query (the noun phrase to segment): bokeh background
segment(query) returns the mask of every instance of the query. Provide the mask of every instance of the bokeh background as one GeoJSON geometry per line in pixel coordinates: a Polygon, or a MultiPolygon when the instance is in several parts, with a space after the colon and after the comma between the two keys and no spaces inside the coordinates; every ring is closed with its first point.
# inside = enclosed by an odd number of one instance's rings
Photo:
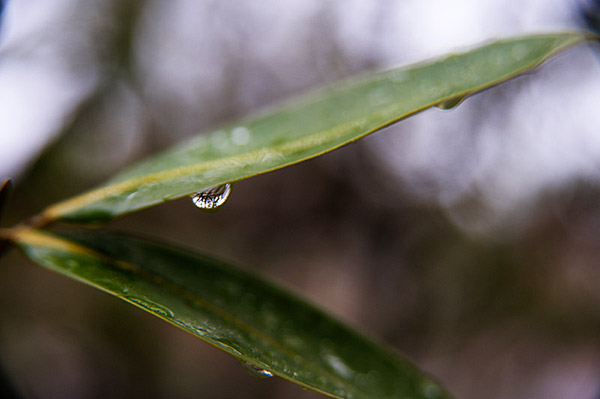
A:
{"type": "MultiPolygon", "coordinates": [[[[247,267],[280,283],[405,354],[463,399],[600,398],[600,111],[600,63],[598,47],[591,44],[567,51],[534,72],[472,97],[451,111],[431,109],[326,156],[237,183],[226,206],[214,214],[199,212],[188,198],[175,201],[113,221],[107,229],[132,231],[178,243],[247,267]]],[[[388,68],[463,49],[491,39],[527,33],[597,27],[600,7],[596,1],[554,0],[384,0],[265,0],[258,2],[247,0],[12,0],[0,7],[0,178],[13,177],[15,188],[2,223],[13,225],[54,202],[95,186],[132,162],[182,140],[309,90],[361,73],[388,68]]],[[[0,395],[33,398],[321,398],[279,379],[257,379],[246,372],[237,361],[199,340],[112,297],[42,269],[12,251],[0,263],[0,395]]]]}

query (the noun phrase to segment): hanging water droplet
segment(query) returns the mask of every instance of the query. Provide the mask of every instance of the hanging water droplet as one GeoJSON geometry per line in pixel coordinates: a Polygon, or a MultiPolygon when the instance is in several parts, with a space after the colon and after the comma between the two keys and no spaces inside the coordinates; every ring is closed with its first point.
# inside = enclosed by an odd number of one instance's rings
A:
{"type": "Polygon", "coordinates": [[[443,101],[435,105],[438,108],[444,110],[448,110],[453,108],[459,105],[466,97],[467,96],[459,96],[443,101]]]}
{"type": "Polygon", "coordinates": [[[262,378],[269,378],[274,376],[275,375],[271,372],[265,369],[263,369],[249,362],[246,362],[242,361],[242,364],[245,369],[251,374],[257,377],[262,378]]]}
{"type": "Polygon", "coordinates": [[[221,206],[226,202],[228,198],[231,191],[231,186],[229,183],[222,185],[203,190],[192,195],[192,199],[194,204],[199,208],[206,210],[211,210],[221,206]]]}

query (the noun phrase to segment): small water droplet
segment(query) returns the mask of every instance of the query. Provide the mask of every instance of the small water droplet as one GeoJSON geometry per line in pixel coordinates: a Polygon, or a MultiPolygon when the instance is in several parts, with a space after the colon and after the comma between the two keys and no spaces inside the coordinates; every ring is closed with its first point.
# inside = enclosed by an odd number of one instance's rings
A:
{"type": "Polygon", "coordinates": [[[113,278],[103,278],[95,281],[96,284],[102,286],[102,287],[111,291],[114,293],[122,295],[128,293],[129,289],[129,285],[121,280],[113,278]]]}
{"type": "Polygon", "coordinates": [[[172,322],[183,329],[188,331],[200,337],[203,337],[211,334],[211,331],[207,328],[198,326],[194,323],[192,323],[176,319],[175,318],[172,322]]]}
{"type": "Polygon", "coordinates": [[[261,378],[269,378],[274,376],[275,375],[271,372],[267,370],[257,366],[249,362],[243,361],[242,362],[243,367],[248,371],[248,372],[254,376],[261,378]]]}
{"type": "Polygon", "coordinates": [[[335,372],[345,378],[350,378],[354,375],[354,371],[349,367],[338,357],[331,354],[326,354],[325,357],[326,362],[333,368],[335,372]]]}
{"type": "Polygon", "coordinates": [[[211,333],[213,337],[215,344],[223,350],[230,353],[235,356],[242,356],[241,352],[237,349],[236,345],[229,339],[221,336],[221,337],[217,336],[220,334],[222,335],[224,333],[214,329],[211,333]]]}
{"type": "Polygon", "coordinates": [[[231,139],[234,144],[239,145],[244,145],[248,143],[250,139],[250,132],[247,128],[242,126],[238,126],[238,127],[233,128],[231,132],[231,139]]]}
{"type": "Polygon", "coordinates": [[[133,296],[125,296],[126,299],[153,313],[154,313],[166,318],[173,318],[174,316],[173,312],[169,309],[163,306],[148,300],[149,299],[133,296]]]}
{"type": "Polygon", "coordinates": [[[210,188],[196,193],[192,195],[192,199],[194,204],[199,208],[206,210],[211,210],[221,206],[226,202],[228,198],[231,191],[231,185],[228,183],[226,184],[210,188]]]}
{"type": "Polygon", "coordinates": [[[195,334],[201,337],[203,337],[209,334],[206,330],[206,329],[198,327],[193,327],[192,329],[195,334]]]}
{"type": "Polygon", "coordinates": [[[459,105],[466,97],[467,96],[459,96],[443,101],[435,105],[438,108],[444,110],[448,110],[453,108],[459,105]]]}
{"type": "Polygon", "coordinates": [[[257,153],[257,160],[260,162],[268,164],[269,163],[274,163],[278,162],[284,158],[283,154],[280,152],[274,152],[268,151],[264,150],[266,151],[261,151],[257,153]]]}

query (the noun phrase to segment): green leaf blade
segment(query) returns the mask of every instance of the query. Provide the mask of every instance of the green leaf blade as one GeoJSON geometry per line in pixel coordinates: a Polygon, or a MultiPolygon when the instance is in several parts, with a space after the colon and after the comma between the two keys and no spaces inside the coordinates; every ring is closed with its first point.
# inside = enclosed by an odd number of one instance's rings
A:
{"type": "Polygon", "coordinates": [[[100,188],[48,208],[42,215],[43,221],[59,220],[75,222],[102,221],[222,184],[236,181],[304,161],[340,147],[427,108],[486,89],[531,70],[557,53],[587,40],[585,33],[562,33],[494,42],[462,54],[453,55],[434,61],[405,67],[365,77],[358,81],[343,83],[269,112],[260,117],[224,128],[191,140],[128,169],[100,188]]]}
{"type": "Polygon", "coordinates": [[[125,300],[191,333],[224,351],[304,387],[332,397],[361,399],[382,398],[442,399],[451,397],[444,389],[405,360],[367,339],[328,315],[281,289],[247,272],[218,261],[166,245],[129,236],[95,232],[69,233],[63,237],[30,230],[18,232],[14,239],[31,259],[50,269],[98,288],[125,300]]]}

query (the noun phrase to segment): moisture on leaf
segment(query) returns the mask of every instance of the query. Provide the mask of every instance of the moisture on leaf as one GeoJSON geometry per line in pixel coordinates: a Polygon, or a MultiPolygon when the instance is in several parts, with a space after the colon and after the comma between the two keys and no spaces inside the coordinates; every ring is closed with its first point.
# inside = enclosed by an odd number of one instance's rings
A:
{"type": "Polygon", "coordinates": [[[33,230],[20,230],[12,237],[31,259],[47,268],[110,293],[200,338],[239,359],[256,374],[263,376],[277,376],[331,397],[360,399],[385,398],[441,399],[451,397],[441,386],[402,357],[368,339],[329,315],[280,288],[240,268],[173,246],[126,235],[93,231],[55,235],[33,230]]]}
{"type": "Polygon", "coordinates": [[[456,100],[498,84],[530,70],[557,53],[587,40],[584,33],[563,33],[532,36],[490,43],[461,54],[452,55],[441,59],[373,74],[328,88],[290,103],[261,116],[206,133],[124,171],[101,187],[49,207],[39,216],[40,225],[57,219],[74,222],[103,221],[147,207],[297,163],[333,150],[425,109],[437,105],[441,107],[453,105],[456,100]]]}

